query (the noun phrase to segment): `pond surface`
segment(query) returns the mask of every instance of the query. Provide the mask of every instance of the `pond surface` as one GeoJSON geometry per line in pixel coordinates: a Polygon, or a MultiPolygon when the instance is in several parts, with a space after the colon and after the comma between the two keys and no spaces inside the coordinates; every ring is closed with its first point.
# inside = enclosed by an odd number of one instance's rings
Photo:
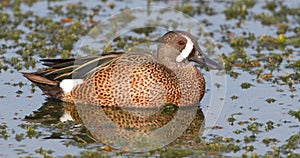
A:
{"type": "MultiPolygon", "coordinates": [[[[145,2],[125,1],[59,1],[54,0],[42,1],[31,0],[23,1],[14,1],[2,0],[0,4],[0,131],[0,157],[93,156],[129,156],[176,157],[221,156],[227,157],[238,156],[299,157],[300,151],[300,83],[300,2],[296,0],[286,1],[257,1],[253,0],[212,2],[208,1],[193,2],[179,1],[150,1],[145,2]],[[170,144],[155,150],[138,153],[128,152],[115,149],[107,145],[95,143],[81,121],[77,120],[64,122],[69,117],[65,113],[72,115],[74,110],[71,106],[61,102],[47,98],[41,91],[22,76],[21,72],[32,72],[45,67],[39,60],[45,58],[69,58],[86,55],[77,53],[79,47],[83,53],[84,44],[90,41],[85,37],[88,33],[92,37],[93,33],[92,29],[100,21],[107,30],[100,30],[109,35],[111,29],[119,33],[127,27],[118,40],[100,37],[99,41],[110,42],[97,45],[106,51],[121,50],[127,50],[146,41],[155,42],[166,30],[179,29],[189,31],[198,36],[200,45],[210,57],[223,63],[225,70],[221,71],[201,71],[206,79],[207,92],[200,104],[204,117],[204,127],[200,128],[201,133],[191,140],[184,140],[180,139],[170,144]],[[124,25],[127,19],[112,22],[115,15],[120,15],[120,10],[131,9],[132,13],[125,16],[131,22],[132,26],[144,26],[140,22],[150,23],[155,29],[135,29],[130,31],[130,26],[124,25]],[[161,11],[165,7],[175,9],[188,15],[185,19],[175,11],[161,11]],[[134,8],[140,8],[143,12],[135,12],[134,8]],[[144,14],[150,19],[155,21],[143,19],[144,14]]],[[[90,54],[98,53],[92,50],[90,54]]]]}

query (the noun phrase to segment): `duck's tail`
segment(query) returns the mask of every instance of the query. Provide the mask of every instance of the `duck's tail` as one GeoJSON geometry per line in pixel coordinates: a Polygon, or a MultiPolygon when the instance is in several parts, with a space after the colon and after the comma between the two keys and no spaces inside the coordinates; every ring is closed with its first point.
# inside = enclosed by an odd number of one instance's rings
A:
{"type": "Polygon", "coordinates": [[[59,99],[62,97],[63,91],[61,87],[60,87],[58,82],[53,81],[46,78],[38,75],[34,73],[22,73],[23,75],[37,86],[47,95],[52,98],[59,99]]]}
{"type": "Polygon", "coordinates": [[[64,67],[69,67],[66,65],[70,65],[74,64],[74,59],[43,59],[42,62],[45,62],[42,64],[48,66],[48,69],[35,72],[31,73],[27,73],[23,72],[22,75],[32,82],[37,86],[47,95],[52,98],[59,99],[63,96],[64,93],[62,88],[60,86],[60,82],[64,79],[68,77],[68,76],[63,77],[65,78],[57,78],[58,76],[73,70],[71,69],[69,70],[65,69],[65,72],[61,72],[55,73],[54,72],[64,67]]]}

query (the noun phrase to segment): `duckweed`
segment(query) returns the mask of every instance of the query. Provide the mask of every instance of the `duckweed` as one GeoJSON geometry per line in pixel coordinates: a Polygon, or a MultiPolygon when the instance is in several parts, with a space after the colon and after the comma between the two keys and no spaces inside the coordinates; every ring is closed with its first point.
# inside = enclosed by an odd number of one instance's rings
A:
{"type": "Polygon", "coordinates": [[[293,153],[293,150],[297,150],[295,149],[299,148],[300,132],[299,132],[297,133],[294,135],[293,135],[287,139],[287,142],[280,148],[283,150],[287,152],[291,157],[296,156],[296,157],[300,155],[297,153],[293,153]]]}
{"type": "Polygon", "coordinates": [[[266,102],[271,103],[273,103],[277,100],[273,98],[268,98],[267,97],[266,102]]]}
{"type": "Polygon", "coordinates": [[[242,133],[242,131],[237,129],[237,130],[232,131],[236,134],[238,134],[242,133]]]}
{"type": "Polygon", "coordinates": [[[45,158],[51,158],[52,157],[51,154],[55,151],[50,150],[46,150],[41,147],[40,148],[35,150],[36,153],[39,154],[45,158]]]}
{"type": "Polygon", "coordinates": [[[20,141],[24,139],[24,133],[19,133],[21,134],[16,134],[15,137],[16,141],[20,141]]]}
{"type": "Polygon", "coordinates": [[[247,89],[251,87],[252,86],[254,86],[252,84],[245,82],[244,82],[240,85],[242,89],[247,89]]]}
{"type": "Polygon", "coordinates": [[[232,98],[230,99],[234,100],[238,99],[238,96],[235,95],[230,97],[232,98]]]}
{"type": "Polygon", "coordinates": [[[34,137],[38,138],[38,135],[34,128],[30,127],[28,127],[27,130],[27,135],[26,136],[30,139],[34,138],[34,137]]]}
{"type": "Polygon", "coordinates": [[[15,92],[18,94],[22,94],[24,92],[20,90],[19,90],[15,92]]]}
{"type": "Polygon", "coordinates": [[[175,10],[181,11],[182,12],[190,16],[193,16],[195,13],[194,6],[192,5],[185,4],[181,6],[176,5],[178,6],[175,6],[175,10]]]}
{"type": "Polygon", "coordinates": [[[294,62],[286,67],[288,68],[300,68],[300,60],[295,60],[297,61],[292,61],[294,62]]]}
{"type": "Polygon", "coordinates": [[[247,41],[242,37],[235,37],[231,39],[230,40],[230,46],[233,47],[248,47],[249,45],[247,41]]]}
{"type": "Polygon", "coordinates": [[[263,8],[265,8],[271,11],[275,11],[275,8],[278,6],[274,0],[272,1],[270,1],[266,2],[266,3],[263,8]]]}
{"type": "Polygon", "coordinates": [[[263,25],[268,25],[284,22],[286,22],[286,18],[283,14],[283,16],[269,16],[269,15],[265,13],[260,13],[262,14],[257,14],[253,17],[255,17],[255,19],[260,20],[263,25]]]}
{"type": "Polygon", "coordinates": [[[9,139],[8,138],[7,126],[4,124],[5,125],[0,125],[0,131],[1,133],[0,138],[4,139],[5,140],[9,139]]]}
{"type": "Polygon", "coordinates": [[[262,128],[263,124],[258,122],[254,122],[250,124],[247,126],[247,128],[248,130],[254,133],[256,133],[261,132],[260,128],[261,126],[262,128]]]}
{"type": "Polygon", "coordinates": [[[232,125],[235,120],[236,120],[233,116],[232,114],[227,120],[228,120],[228,123],[229,121],[232,125]]]}
{"type": "Polygon", "coordinates": [[[284,34],[279,34],[277,38],[278,45],[279,44],[285,44],[286,42],[286,38],[284,34]]]}
{"type": "Polygon", "coordinates": [[[271,131],[269,130],[274,129],[274,122],[270,121],[269,120],[266,124],[265,129],[267,131],[271,131]]]}
{"type": "Polygon", "coordinates": [[[245,150],[249,152],[249,151],[253,151],[254,149],[255,148],[251,145],[247,145],[246,147],[245,145],[245,150]]]}
{"type": "Polygon", "coordinates": [[[300,121],[300,109],[299,107],[298,111],[291,110],[287,113],[289,114],[297,119],[298,119],[299,123],[300,121]]]}
{"type": "Polygon", "coordinates": [[[236,18],[241,17],[243,19],[245,19],[246,14],[247,16],[247,11],[245,7],[241,5],[239,6],[232,5],[234,6],[227,7],[224,12],[226,16],[227,21],[228,20],[233,19],[238,19],[236,18]]]}
{"type": "Polygon", "coordinates": [[[181,157],[187,157],[191,155],[193,155],[193,151],[192,153],[190,150],[166,150],[161,153],[159,154],[163,157],[178,157],[176,156],[181,157]]]}
{"type": "Polygon", "coordinates": [[[275,138],[266,138],[262,140],[263,143],[267,146],[268,146],[272,143],[275,143],[280,142],[275,138]]]}

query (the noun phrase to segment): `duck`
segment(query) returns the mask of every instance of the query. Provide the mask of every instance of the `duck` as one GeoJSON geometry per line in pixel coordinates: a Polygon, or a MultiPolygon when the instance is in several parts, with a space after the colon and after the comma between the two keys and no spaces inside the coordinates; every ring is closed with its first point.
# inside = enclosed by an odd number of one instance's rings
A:
{"type": "Polygon", "coordinates": [[[222,65],[208,58],[201,49],[195,36],[185,31],[175,30],[165,33],[160,39],[156,54],[141,51],[123,52],[113,52],[95,56],[90,56],[77,59],[42,59],[43,64],[48,68],[35,72],[23,72],[23,75],[41,89],[48,97],[75,104],[88,104],[105,107],[158,107],[167,104],[173,104],[177,106],[189,106],[197,104],[201,101],[205,93],[205,79],[200,71],[194,63],[209,69],[219,70],[223,69],[222,65]]]}

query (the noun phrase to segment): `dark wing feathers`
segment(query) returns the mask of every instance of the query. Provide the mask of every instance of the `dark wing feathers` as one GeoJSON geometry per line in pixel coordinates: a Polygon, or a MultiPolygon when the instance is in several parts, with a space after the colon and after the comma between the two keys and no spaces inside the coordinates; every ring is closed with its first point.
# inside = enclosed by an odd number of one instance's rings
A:
{"type": "Polygon", "coordinates": [[[68,62],[72,63],[76,60],[74,59],[41,59],[40,61],[44,62],[43,63],[43,65],[50,67],[55,66],[53,65],[58,65],[68,63],[70,63],[68,62]]]}

